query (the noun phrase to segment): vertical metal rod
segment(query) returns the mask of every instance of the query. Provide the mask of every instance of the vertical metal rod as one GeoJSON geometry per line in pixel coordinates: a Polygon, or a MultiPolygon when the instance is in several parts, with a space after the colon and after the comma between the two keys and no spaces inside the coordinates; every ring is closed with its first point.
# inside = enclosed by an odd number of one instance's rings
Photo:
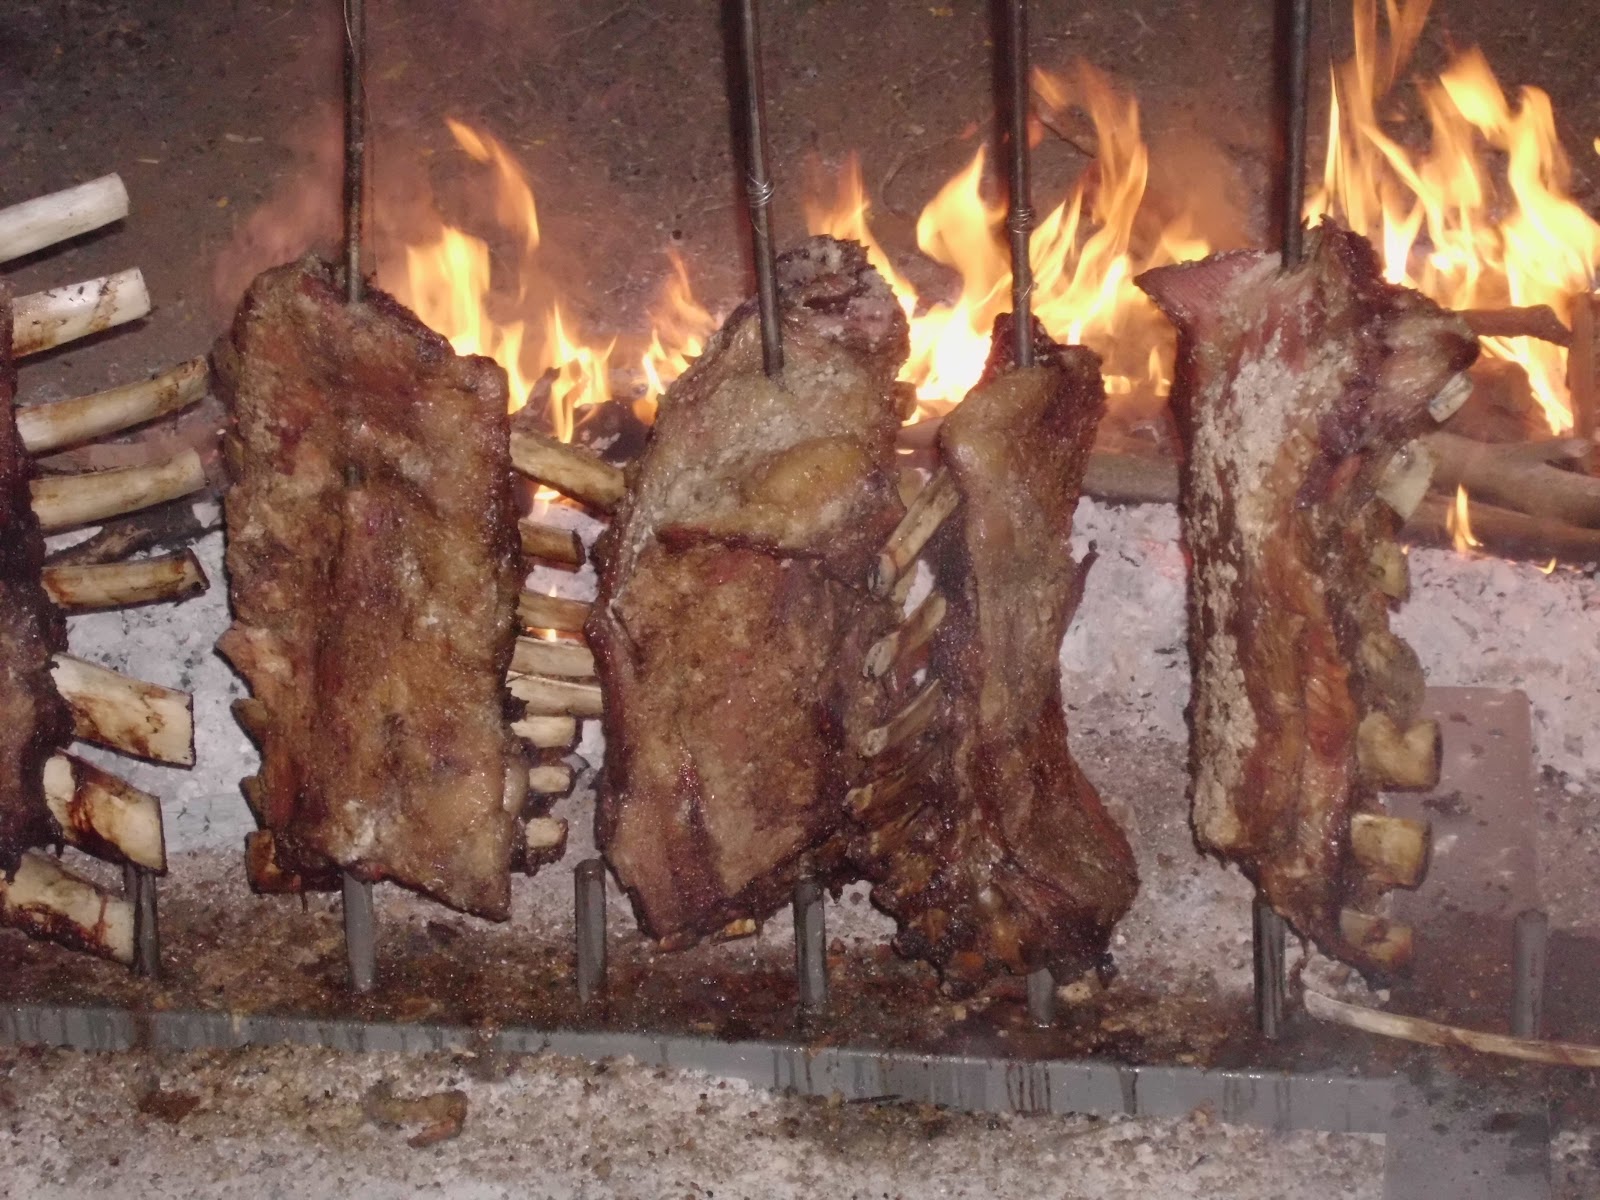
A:
{"type": "Polygon", "coordinates": [[[1028,118],[1030,110],[1027,0],[1007,0],[1007,26],[1006,46],[1009,63],[1010,106],[1008,134],[1010,187],[1008,225],[1012,278],[1012,304],[1015,365],[1025,368],[1033,365],[1033,341],[1031,296],[1034,287],[1030,255],[1030,236],[1035,221],[1032,208],[1028,118]]]}
{"type": "Polygon", "coordinates": [[[365,105],[364,82],[365,53],[364,0],[344,0],[345,46],[345,173],[344,177],[346,298],[350,304],[362,301],[364,286],[361,269],[365,174],[365,105]]]}
{"type": "Polygon", "coordinates": [[[1513,925],[1513,957],[1514,985],[1511,1018],[1511,1032],[1517,1037],[1532,1038],[1541,1037],[1543,997],[1546,969],[1548,926],[1548,916],[1543,910],[1531,909],[1518,914],[1513,925]]]}
{"type": "Polygon", "coordinates": [[[1258,897],[1253,904],[1253,953],[1255,1014],[1258,1031],[1267,1039],[1274,1040],[1279,1037],[1285,1022],[1287,985],[1286,972],[1287,923],[1267,902],[1258,897]]]}
{"type": "Polygon", "coordinates": [[[783,366],[782,333],[777,301],[776,258],[768,211],[775,190],[769,176],[765,112],[764,79],[761,58],[759,22],[756,0],[739,0],[740,39],[746,103],[747,197],[753,237],[753,253],[756,276],[765,373],[771,378],[781,374],[783,366]]]}
{"type": "Polygon", "coordinates": [[[1282,203],[1282,268],[1287,271],[1298,265],[1303,257],[1302,209],[1305,191],[1309,77],[1310,0],[1287,0],[1290,7],[1289,51],[1284,112],[1285,125],[1283,142],[1285,156],[1282,203]]]}
{"type": "Polygon", "coordinates": [[[156,880],[155,874],[132,864],[124,864],[124,895],[135,905],[134,941],[135,947],[134,972],[140,976],[154,978],[160,974],[160,948],[156,880]]]}
{"type": "Polygon", "coordinates": [[[1053,973],[1046,967],[1030,973],[1027,977],[1027,1004],[1029,1016],[1035,1025],[1045,1027],[1052,1025],[1055,1017],[1056,999],[1056,985],[1053,973]]]}
{"type": "Polygon", "coordinates": [[[586,1005],[605,991],[607,969],[605,868],[601,859],[591,858],[578,864],[574,872],[577,960],[577,984],[580,1003],[586,1005]]]}
{"type": "Polygon", "coordinates": [[[376,963],[376,936],[373,885],[345,872],[342,881],[342,910],[350,990],[358,994],[370,993],[375,985],[376,963]]]}
{"type": "Polygon", "coordinates": [[[827,1008],[828,1000],[828,976],[826,954],[826,927],[823,889],[813,878],[804,877],[797,881],[794,891],[795,952],[800,1008],[814,1012],[827,1008]]]}

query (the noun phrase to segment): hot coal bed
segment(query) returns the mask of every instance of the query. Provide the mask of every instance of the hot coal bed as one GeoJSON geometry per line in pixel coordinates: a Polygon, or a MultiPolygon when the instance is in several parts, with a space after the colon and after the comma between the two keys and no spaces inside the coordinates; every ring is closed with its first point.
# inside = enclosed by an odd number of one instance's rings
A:
{"type": "MultiPolygon", "coordinates": [[[[618,519],[617,501],[570,483],[577,502],[525,486],[516,494],[532,570],[509,580],[517,512],[481,514],[474,533],[458,548],[441,525],[433,548],[443,555],[478,545],[508,605],[543,645],[517,644],[510,693],[533,708],[517,712],[526,746],[499,745],[497,731],[465,730],[449,713],[439,717],[439,737],[493,742],[490,753],[531,766],[534,792],[549,798],[517,809],[522,869],[500,881],[413,886],[497,922],[461,915],[407,889],[380,883],[373,894],[375,972],[370,990],[353,990],[345,909],[363,903],[330,865],[334,834],[300,857],[261,858],[261,834],[272,826],[243,803],[239,779],[270,777],[233,707],[253,694],[214,649],[232,625],[233,665],[251,677],[258,702],[269,669],[240,647],[255,631],[285,620],[247,598],[272,591],[271,557],[247,564],[238,523],[225,565],[219,494],[225,472],[207,435],[217,427],[221,401],[113,441],[35,449],[47,476],[54,471],[159,466],[178,501],[146,525],[144,551],[172,562],[174,602],[69,616],[71,657],[193,696],[193,767],[176,768],[76,745],[71,752],[160,801],[165,847],[160,861],[128,866],[128,956],[156,973],[137,975],[43,941],[0,930],[9,969],[0,977],[0,1024],[9,1040],[96,1048],[314,1044],[343,1048],[630,1055],[646,1063],[701,1069],[802,1093],[850,1100],[896,1097],[986,1112],[1121,1113],[1164,1118],[1208,1107],[1221,1119],[1274,1127],[1402,1134],[1396,1117],[1420,1074],[1444,1069],[1453,1082],[1441,1090],[1499,1097],[1487,1106],[1519,1114],[1508,1144],[1548,1114],[1553,1100],[1571,1130],[1587,1128],[1581,1071],[1510,1065],[1458,1044],[1444,1049],[1391,1041],[1327,1021],[1307,995],[1347,1008],[1422,1018],[1447,1027],[1539,1042],[1600,1043],[1591,1004],[1594,912],[1588,814],[1600,778],[1600,739],[1590,727],[1600,697],[1600,641],[1592,636],[1600,595],[1580,520],[1532,530],[1480,529],[1488,550],[1441,549],[1415,528],[1399,535],[1406,595],[1391,622],[1412,651],[1429,688],[1394,722],[1396,738],[1434,719],[1443,733],[1439,783],[1387,796],[1381,812],[1432,828],[1426,880],[1373,908],[1378,926],[1353,928],[1337,907],[1296,908],[1303,895],[1285,889],[1275,899],[1299,931],[1318,938],[1330,957],[1291,937],[1291,988],[1282,1029],[1267,1037],[1253,1012],[1252,903],[1258,889],[1236,869],[1196,851],[1195,835],[1218,857],[1229,853],[1216,821],[1192,823],[1188,801],[1196,775],[1187,712],[1198,681],[1191,674],[1188,592],[1197,569],[1193,533],[1186,548],[1171,452],[1188,435],[1113,401],[1072,520],[1072,557],[1091,563],[1051,674],[1060,681],[1072,755],[1126,846],[1138,893],[1108,901],[1103,929],[1044,976],[1026,952],[1008,958],[1004,937],[992,933],[981,965],[942,940],[877,830],[860,835],[873,844],[826,851],[832,831],[804,816],[801,854],[758,848],[784,862],[770,884],[742,895],[710,895],[700,888],[688,903],[673,872],[695,874],[703,844],[653,862],[622,814],[606,817],[611,871],[597,867],[594,823],[608,748],[589,699],[527,700],[535,686],[516,679],[590,680],[558,655],[576,646],[549,597],[589,604],[600,586],[621,592],[662,586],[649,575],[650,540],[674,520],[712,522],[728,516],[671,507],[670,477],[691,467],[706,443],[664,431],[629,482],[640,490],[618,519]],[[595,570],[596,542],[615,519],[641,549],[633,577],[601,581],[595,570]],[[1409,930],[1409,973],[1385,971],[1390,929],[1409,930]],[[797,864],[815,854],[833,891],[815,888],[797,864]],[[868,877],[914,899],[872,902],[868,877]],[[576,716],[569,742],[538,719],[576,716]],[[273,879],[300,873],[287,895],[271,895],[273,879]],[[248,879],[239,848],[253,837],[248,879]],[[205,487],[186,455],[199,449],[205,487]]],[[[438,371],[438,350],[403,360],[400,374],[442,397],[438,428],[392,435],[434,446],[447,427],[462,431],[449,456],[431,451],[427,470],[456,477],[495,472],[563,431],[549,376],[535,385],[537,403],[512,419],[514,435],[499,451],[466,428],[504,401],[504,386],[438,371]]],[[[811,305],[828,332],[791,328],[793,365],[811,353],[838,370],[837,345],[848,345],[857,371],[893,377],[892,300],[878,312],[868,302],[878,283],[838,292],[827,280],[870,268],[789,261],[779,299],[793,313],[811,305]],[[866,322],[838,333],[830,313],[866,322]]],[[[892,543],[898,497],[872,492],[871,472],[850,456],[808,458],[805,467],[856,505],[841,526],[776,532],[749,516],[734,536],[775,539],[826,575],[862,574],[878,545],[892,543]]],[[[23,405],[125,382],[161,365],[136,347],[159,332],[174,358],[201,353],[217,322],[196,311],[163,331],[159,293],[144,330],[100,335],[85,351],[21,361],[23,405]]],[[[934,540],[935,569],[913,565],[914,551],[884,588],[910,616],[903,641],[937,641],[971,614],[931,617],[926,596],[958,597],[965,577],[977,595],[992,584],[977,552],[962,555],[934,540]]],[[[109,273],[103,259],[142,258],[139,187],[122,230],[58,254],[36,251],[15,271],[12,290],[24,298],[50,284],[109,273]]],[[[618,371],[617,395],[593,412],[578,411],[576,441],[616,462],[637,460],[647,435],[647,404],[673,404],[618,371]]],[[[393,327],[340,326],[342,276],[312,267],[292,277],[297,296],[315,293],[324,310],[281,363],[397,336],[393,327]]],[[[893,750],[926,730],[928,674],[906,674],[898,714],[889,709],[847,712],[856,742],[879,731],[893,750]]],[[[260,246],[262,231],[306,190],[292,187],[261,209],[251,238],[241,237],[221,256],[253,274],[310,246],[326,212],[291,230],[301,244],[260,246]]],[[[213,358],[236,432],[250,406],[249,362],[272,355],[280,330],[240,337],[213,358]]],[[[306,513],[346,504],[338,490],[374,478],[402,452],[359,445],[374,417],[336,434],[348,457],[306,513]]],[[[894,616],[842,616],[833,583],[809,582],[817,638],[825,626],[865,632],[839,637],[855,653],[876,647],[897,626],[894,616]]],[[[715,384],[719,353],[730,378],[755,378],[760,357],[756,307],[732,315],[723,340],[702,348],[715,384]]],[[[342,699],[339,711],[301,710],[297,735],[342,745],[378,717],[342,699]]],[[[1528,422],[1532,419],[1475,375],[1474,444],[1516,447],[1548,437],[1487,437],[1483,421],[1528,422]]],[[[694,726],[688,715],[660,702],[642,664],[624,685],[637,689],[635,737],[694,726]]],[[[375,188],[376,286],[391,286],[421,312],[426,308],[382,262],[410,232],[384,231],[384,206],[395,197],[381,178],[375,188]]],[[[718,580],[742,597],[735,618],[764,603],[760,567],[721,562],[675,587],[718,580]]],[[[671,618],[667,638],[698,654],[730,614],[697,605],[671,618]],[[705,622],[696,639],[672,621],[705,622]]],[[[411,653],[425,675],[427,644],[386,645],[383,627],[359,627],[340,634],[351,658],[411,653]]],[[[63,862],[111,895],[124,886],[117,854],[110,869],[90,857],[94,846],[67,850],[63,862]]],[[[1109,131],[1072,127],[1071,102],[1037,101],[1054,126],[1110,155],[1109,131]]],[[[900,462],[936,479],[940,462],[928,436],[900,437],[900,462]]],[[[1443,470],[1473,481],[1495,475],[1491,451],[1466,464],[1449,456],[1459,443],[1436,441],[1443,470]]],[[[1516,463],[1583,479],[1570,447],[1516,463]]],[[[1156,296],[1180,327],[1205,323],[1179,293],[1156,296]]],[[[203,391],[188,374],[165,377],[169,402],[188,404],[203,391]]],[[[810,661],[806,637],[765,649],[791,668],[810,661]]],[[[1346,264],[1360,256],[1313,232],[1310,253],[1346,264]]],[[[738,418],[724,414],[714,429],[771,448],[771,427],[731,433],[738,418]]],[[[749,480],[712,475],[701,489],[752,493],[749,480]]],[[[959,707],[963,675],[939,679],[939,702],[959,707]]],[[[965,479],[961,513],[983,513],[976,483],[965,479]]],[[[367,566],[341,576],[355,595],[362,570],[381,571],[381,541],[367,566]]],[[[1506,491],[1545,487],[1544,477],[1513,472],[1506,491]]],[[[1569,343],[1592,316],[1558,315],[1569,343]]],[[[780,249],[801,244],[779,207],[780,249]]],[[[1440,370],[1453,377],[1467,350],[1446,350],[1440,370]]],[[[812,17],[776,7],[767,16],[801,26],[812,17]]],[[[258,311],[271,313],[275,285],[259,284],[258,311]]],[[[886,795],[840,785],[867,808],[886,795]]],[[[951,884],[943,903],[982,907],[951,884]]],[[[358,516],[386,530],[375,498],[358,516]]],[[[1447,506],[1450,489],[1410,504],[1447,506]]],[[[782,713],[747,735],[782,731],[782,713]]],[[[57,602],[69,562],[55,559],[57,602]]],[[[759,388],[740,403],[752,410],[768,400],[759,388]]],[[[1055,15],[1035,5],[1036,35],[1055,15]]],[[[982,724],[937,729],[934,742],[982,724]]],[[[50,542],[52,552],[66,552],[80,534],[50,542]]],[[[730,272],[729,313],[743,289],[730,272]]],[[[530,473],[562,491],[562,480],[538,469],[530,473]]],[[[339,799],[359,814],[359,788],[339,799]]],[[[326,364],[320,379],[335,380],[345,368],[326,364]]],[[[960,535],[960,514],[939,537],[960,535]]],[[[1044,362],[1055,362],[1049,342],[1038,343],[1044,362]]],[[[1207,746],[1206,766],[1227,756],[1207,746]]],[[[346,836],[366,832],[347,816],[346,836]]]]}

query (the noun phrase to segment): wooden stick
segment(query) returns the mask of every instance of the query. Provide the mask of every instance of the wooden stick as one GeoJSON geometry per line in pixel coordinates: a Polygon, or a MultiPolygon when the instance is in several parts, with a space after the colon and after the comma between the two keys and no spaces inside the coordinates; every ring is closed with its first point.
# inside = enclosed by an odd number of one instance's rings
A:
{"type": "Polygon", "coordinates": [[[593,678],[596,674],[594,656],[587,646],[576,642],[551,641],[533,638],[518,637],[510,666],[511,672],[518,675],[537,674],[574,678],[593,678]]]}
{"type": "Polygon", "coordinates": [[[24,853],[13,878],[8,882],[0,873],[0,923],[26,931],[29,935],[130,965],[134,958],[134,905],[125,899],[107,894],[91,883],[65,870],[50,857],[33,850],[24,853]]]}
{"type": "Polygon", "coordinates": [[[159,873],[167,869],[160,800],[93,764],[72,755],[58,754],[46,761],[43,774],[45,799],[65,841],[89,853],[110,861],[130,863],[159,873]]]}
{"type": "Polygon", "coordinates": [[[870,590],[878,597],[887,597],[939,527],[954,511],[960,501],[960,492],[947,472],[941,469],[933,476],[911,504],[880,554],[869,581],[870,590]]]}
{"type": "Polygon", "coordinates": [[[1357,730],[1357,756],[1362,772],[1371,783],[1382,789],[1430,789],[1438,783],[1441,749],[1439,725],[1435,720],[1421,720],[1402,730],[1387,712],[1375,711],[1364,716],[1357,730]]]}
{"type": "Polygon", "coordinates": [[[0,264],[99,228],[126,217],[129,211],[129,196],[119,174],[113,173],[49,194],[0,209],[0,264]]]}
{"type": "Polygon", "coordinates": [[[523,517],[518,523],[522,550],[525,555],[575,567],[581,567],[586,559],[583,544],[575,531],[547,525],[523,517]]]}
{"type": "Polygon", "coordinates": [[[206,392],[209,382],[209,368],[205,358],[195,358],[147,380],[72,399],[17,409],[16,422],[24,446],[31,454],[42,454],[108,435],[181,410],[199,400],[206,392]]]}
{"type": "Polygon", "coordinates": [[[903,708],[886,723],[867,732],[862,738],[861,752],[864,757],[875,757],[892,747],[897,746],[917,737],[924,732],[937,716],[942,693],[940,681],[936,679],[929,683],[903,708]]]}
{"type": "Polygon", "coordinates": [[[536,765],[528,771],[528,790],[533,793],[543,795],[564,795],[570,791],[573,781],[573,771],[569,765],[562,763],[536,765]]]}
{"type": "Polygon", "coordinates": [[[192,766],[195,758],[191,694],[131,678],[63,653],[52,656],[52,675],[57,689],[72,711],[75,736],[124,753],[174,765],[192,766]]]}
{"type": "Polygon", "coordinates": [[[917,652],[929,640],[944,618],[948,604],[937,591],[931,591],[898,629],[878,640],[865,655],[864,674],[869,678],[881,678],[890,673],[899,661],[917,652]]]}
{"type": "Polygon", "coordinates": [[[107,518],[148,508],[196,492],[206,485],[205,471],[198,452],[187,449],[168,461],[151,466],[123,468],[61,476],[47,476],[31,481],[32,508],[44,531],[51,532],[101,521],[107,518]]]}
{"type": "Polygon", "coordinates": [[[514,468],[531,478],[596,509],[609,512],[620,502],[626,491],[624,472],[586,450],[538,433],[520,432],[511,435],[511,452],[514,468]]]}
{"type": "Polygon", "coordinates": [[[115,274],[20,297],[13,302],[13,355],[20,357],[46,350],[145,316],[151,307],[149,295],[140,270],[134,268],[115,274]]]}
{"type": "Polygon", "coordinates": [[[1464,486],[1474,502],[1484,501],[1517,511],[1590,528],[1600,528],[1600,479],[1549,465],[1552,460],[1586,458],[1593,448],[1592,440],[1578,437],[1526,443],[1490,444],[1442,431],[1428,435],[1425,440],[1435,465],[1432,488],[1453,495],[1457,486],[1464,486]]]}
{"type": "Polygon", "coordinates": [[[518,615],[522,623],[529,628],[581,633],[592,609],[589,603],[546,595],[528,590],[523,590],[518,599],[518,615]]]}
{"type": "Polygon", "coordinates": [[[528,713],[535,715],[567,715],[575,717],[599,717],[603,710],[602,694],[599,683],[550,678],[536,675],[514,676],[507,685],[512,696],[526,704],[528,713]]]}
{"type": "Polygon", "coordinates": [[[1459,314],[1477,337],[1532,337],[1565,346],[1571,344],[1572,334],[1550,306],[1541,304],[1534,306],[1460,310],[1459,314]]]}
{"type": "Polygon", "coordinates": [[[188,550],[179,554],[130,562],[79,566],[48,566],[42,571],[42,582],[52,601],[58,606],[69,611],[79,611],[183,600],[206,591],[208,581],[195,552],[188,550]]]}
{"type": "MultiPolygon", "coordinates": [[[[1471,508],[1471,523],[1485,553],[1505,558],[1544,563],[1552,559],[1572,565],[1589,566],[1600,563],[1600,530],[1577,527],[1547,518],[1535,517],[1490,505],[1474,503],[1471,508]]],[[[1442,497],[1428,496],[1405,524],[1403,535],[1414,544],[1449,549],[1454,545],[1448,522],[1454,503],[1442,497]]]]}
{"type": "Polygon", "coordinates": [[[577,740],[578,724],[575,718],[568,716],[546,716],[532,715],[512,723],[511,728],[513,734],[535,747],[542,749],[560,749],[570,747],[577,740]]]}
{"type": "Polygon", "coordinates": [[[1427,822],[1365,812],[1352,816],[1350,835],[1351,854],[1369,879],[1386,888],[1399,887],[1414,888],[1420,885],[1426,874],[1431,848],[1431,828],[1427,822]]]}
{"type": "Polygon", "coordinates": [[[1337,1000],[1317,992],[1307,991],[1304,995],[1305,1010],[1313,1017],[1382,1036],[1444,1048],[1456,1048],[1505,1056],[1533,1062],[1587,1068],[1600,1067],[1600,1047],[1576,1043],[1552,1041],[1484,1032],[1440,1023],[1421,1018],[1385,1012],[1337,1000]]]}

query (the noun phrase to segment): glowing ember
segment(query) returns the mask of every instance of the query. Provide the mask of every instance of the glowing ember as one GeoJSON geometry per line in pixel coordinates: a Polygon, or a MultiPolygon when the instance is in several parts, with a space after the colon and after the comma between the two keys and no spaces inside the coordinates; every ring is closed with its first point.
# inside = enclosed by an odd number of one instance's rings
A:
{"type": "Polygon", "coordinates": [[[1464,486],[1459,486],[1453,507],[1446,516],[1446,524],[1456,551],[1466,555],[1473,549],[1481,548],[1482,544],[1473,533],[1470,524],[1468,494],[1464,486]]]}
{"type": "MultiPolygon", "coordinates": [[[[1572,295],[1592,289],[1600,262],[1600,226],[1569,198],[1570,164],[1556,134],[1550,98],[1539,88],[1523,87],[1513,107],[1479,50],[1459,53],[1437,80],[1419,85],[1432,133],[1429,150],[1414,154],[1385,133],[1376,111],[1396,83],[1415,46],[1428,12],[1429,0],[1388,2],[1388,38],[1378,34],[1376,0],[1355,0],[1355,56],[1336,70],[1324,184],[1308,202],[1308,216],[1331,214],[1372,239],[1382,252],[1389,280],[1416,288],[1446,306],[1461,309],[1547,304],[1569,321],[1572,295]],[[1489,168],[1495,156],[1505,156],[1503,175],[1489,168]]],[[[1561,434],[1573,425],[1565,387],[1565,349],[1533,338],[1483,340],[1486,352],[1522,365],[1554,433],[1561,434]]]]}

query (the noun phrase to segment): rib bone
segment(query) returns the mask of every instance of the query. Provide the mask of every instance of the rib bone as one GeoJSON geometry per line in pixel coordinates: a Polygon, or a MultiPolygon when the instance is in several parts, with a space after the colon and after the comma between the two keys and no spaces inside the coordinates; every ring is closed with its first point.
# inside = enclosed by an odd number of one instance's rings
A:
{"type": "Polygon", "coordinates": [[[511,436],[511,460],[518,471],[562,493],[600,510],[609,512],[623,498],[626,488],[623,472],[588,451],[540,434],[522,431],[511,436]]]}
{"type": "Polygon", "coordinates": [[[205,358],[195,358],[153,378],[77,398],[19,409],[15,419],[25,447],[32,454],[41,454],[108,435],[181,410],[204,396],[209,382],[209,369],[205,358]]]}
{"type": "Polygon", "coordinates": [[[947,604],[942,595],[935,591],[929,593],[898,629],[882,638],[871,647],[865,657],[865,674],[870,678],[881,678],[890,673],[897,663],[915,653],[924,646],[943,620],[947,610],[947,604]]]}
{"type": "Polygon", "coordinates": [[[578,727],[576,718],[568,716],[553,716],[531,715],[513,723],[511,727],[514,734],[534,747],[544,749],[557,749],[569,747],[576,741],[578,727]]]}
{"type": "Polygon", "coordinates": [[[518,525],[522,551],[526,555],[574,567],[581,567],[585,560],[583,544],[575,531],[539,523],[524,517],[518,525]]]}
{"type": "Polygon", "coordinates": [[[129,901],[103,892],[89,882],[65,870],[46,855],[31,850],[23,855],[11,882],[0,873],[0,923],[23,930],[30,935],[127,964],[132,964],[134,953],[134,907],[129,901]]]}
{"type": "Polygon", "coordinates": [[[512,695],[526,704],[528,713],[535,715],[568,715],[576,717],[599,717],[602,712],[602,694],[598,683],[552,678],[536,675],[514,676],[509,682],[508,687],[512,695]]]}
{"type": "Polygon", "coordinates": [[[0,262],[7,262],[96,229],[127,216],[129,209],[129,195],[119,175],[113,173],[50,194],[12,205],[0,211],[0,262]]]}
{"type": "Polygon", "coordinates": [[[516,643],[510,667],[512,673],[521,675],[536,674],[576,678],[593,678],[596,672],[593,654],[587,646],[573,642],[549,641],[543,639],[520,637],[516,643]]]}
{"type": "Polygon", "coordinates": [[[1427,872],[1431,843],[1431,828],[1427,822],[1371,813],[1357,813],[1352,817],[1351,836],[1351,854],[1364,869],[1369,879],[1385,888],[1398,887],[1414,888],[1420,885],[1427,872]]]}
{"type": "Polygon", "coordinates": [[[870,587],[874,595],[881,597],[890,595],[897,583],[942,523],[956,509],[961,495],[942,469],[935,474],[912,502],[880,554],[872,572],[870,587]]]}
{"type": "Polygon", "coordinates": [[[1439,778],[1441,748],[1439,725],[1433,720],[1421,720],[1402,730],[1388,713],[1377,711],[1364,716],[1357,730],[1358,761],[1363,772],[1376,787],[1425,790],[1436,786],[1439,778]]]}
{"type": "Polygon", "coordinates": [[[525,590],[518,597],[518,617],[527,628],[548,629],[564,632],[582,632],[592,607],[586,603],[525,590]]]}
{"type": "Polygon", "coordinates": [[[16,357],[37,353],[145,316],[152,306],[141,272],[135,268],[111,275],[20,297],[13,304],[13,352],[16,357]]]}
{"type": "Polygon", "coordinates": [[[162,814],[158,798],[73,755],[59,754],[46,761],[43,775],[45,798],[65,840],[88,853],[110,860],[128,862],[160,873],[166,869],[162,814]]]}
{"type": "Polygon", "coordinates": [[[63,653],[52,656],[52,673],[56,688],[71,710],[75,736],[124,753],[174,765],[191,766],[194,761],[192,698],[189,694],[131,678],[63,653]]]}
{"type": "Polygon", "coordinates": [[[191,449],[155,466],[123,468],[61,476],[45,476],[31,483],[32,505],[43,531],[51,532],[101,521],[113,516],[148,508],[195,492],[205,486],[205,472],[198,453],[191,449]]]}
{"type": "Polygon", "coordinates": [[[194,552],[187,550],[179,554],[130,562],[69,566],[46,567],[42,573],[43,585],[55,605],[70,611],[78,611],[136,605],[161,601],[179,601],[201,593],[208,587],[208,581],[194,552]]]}

